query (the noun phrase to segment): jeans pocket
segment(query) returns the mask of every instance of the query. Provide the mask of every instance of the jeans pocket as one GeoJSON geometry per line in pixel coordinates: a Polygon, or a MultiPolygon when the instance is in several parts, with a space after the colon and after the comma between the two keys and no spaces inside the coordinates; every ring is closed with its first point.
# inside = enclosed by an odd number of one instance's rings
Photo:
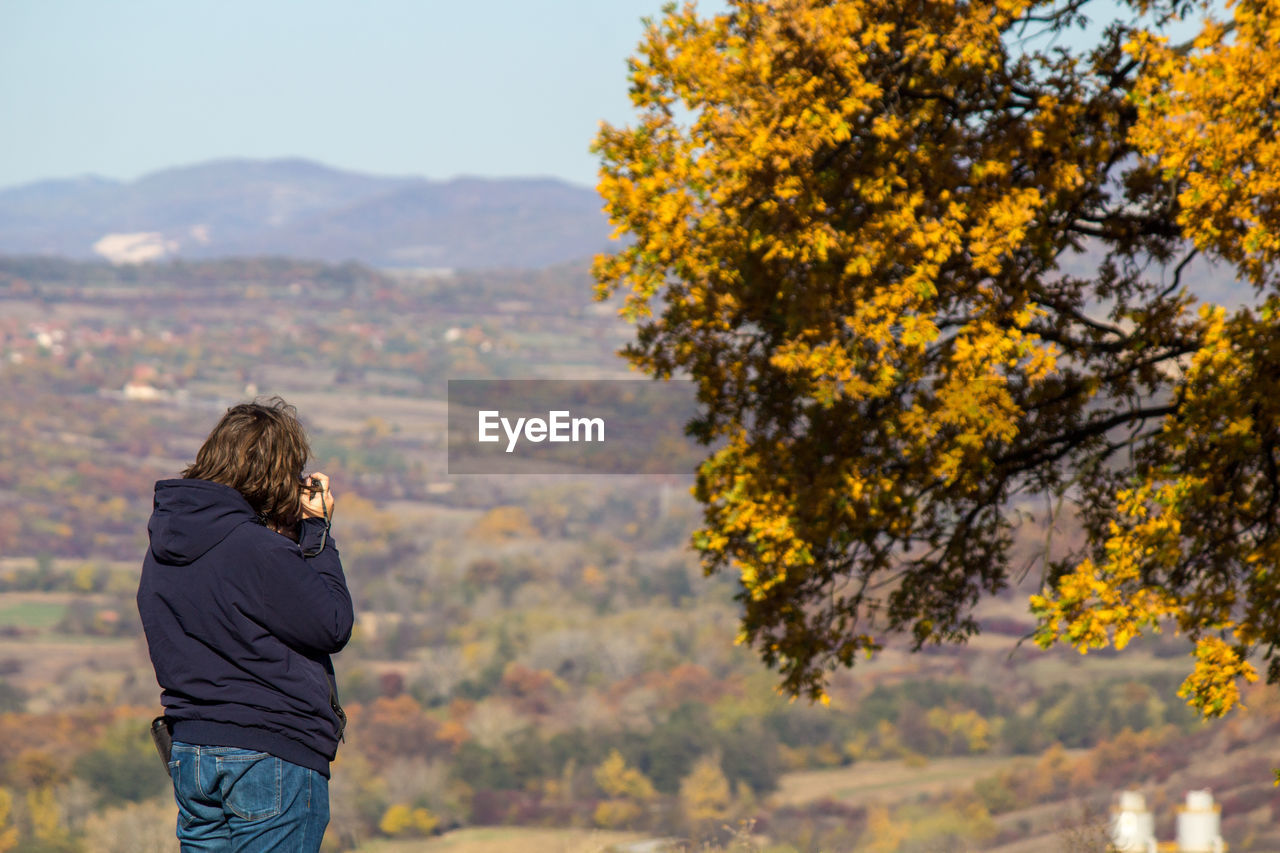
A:
{"type": "Polygon", "coordinates": [[[183,800],[182,780],[180,778],[182,759],[172,759],[167,764],[169,773],[174,785],[175,799],[178,806],[178,820],[181,827],[188,828],[194,820],[184,807],[183,800]]]}
{"type": "Polygon", "coordinates": [[[248,753],[241,755],[221,755],[217,757],[218,774],[226,782],[224,802],[229,810],[246,821],[257,821],[276,816],[281,812],[282,792],[282,763],[280,759],[265,753],[248,753]]]}

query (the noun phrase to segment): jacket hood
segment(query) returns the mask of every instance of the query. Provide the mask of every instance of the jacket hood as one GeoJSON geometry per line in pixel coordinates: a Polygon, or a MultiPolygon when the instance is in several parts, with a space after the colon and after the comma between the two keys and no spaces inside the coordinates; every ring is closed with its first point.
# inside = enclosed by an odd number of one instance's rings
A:
{"type": "Polygon", "coordinates": [[[151,551],[159,562],[172,565],[188,565],[218,544],[235,528],[246,522],[256,522],[257,517],[249,504],[239,492],[226,485],[198,479],[170,479],[156,482],[153,513],[148,524],[151,551]]]}

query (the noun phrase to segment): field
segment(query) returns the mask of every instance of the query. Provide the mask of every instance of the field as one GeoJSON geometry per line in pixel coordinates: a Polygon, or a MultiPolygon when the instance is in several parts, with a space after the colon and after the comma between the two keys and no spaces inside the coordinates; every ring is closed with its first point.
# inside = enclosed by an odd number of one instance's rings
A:
{"type": "Polygon", "coordinates": [[[640,841],[644,837],[636,833],[612,832],[600,830],[533,828],[473,828],[454,831],[429,840],[403,841],[375,841],[360,847],[357,853],[517,853],[628,853],[628,843],[640,841]]]}
{"type": "Polygon", "coordinates": [[[5,604],[0,607],[0,630],[13,629],[20,631],[24,629],[45,630],[52,628],[61,620],[66,610],[66,603],[65,596],[39,596],[39,594],[30,594],[26,596],[14,596],[6,597],[5,604]]]}
{"type": "Polygon", "coordinates": [[[780,805],[801,805],[827,799],[859,804],[894,803],[915,799],[923,794],[934,794],[970,788],[975,780],[1010,764],[1012,758],[991,756],[973,756],[957,758],[922,759],[918,762],[894,761],[869,761],[835,769],[799,771],[783,775],[773,801],[780,805]]]}

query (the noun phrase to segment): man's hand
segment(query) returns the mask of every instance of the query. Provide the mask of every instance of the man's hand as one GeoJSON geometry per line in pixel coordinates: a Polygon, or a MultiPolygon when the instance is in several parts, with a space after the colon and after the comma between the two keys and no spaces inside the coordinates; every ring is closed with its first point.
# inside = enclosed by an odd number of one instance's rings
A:
{"type": "Polygon", "coordinates": [[[329,477],[322,473],[315,473],[310,476],[308,484],[304,485],[301,498],[301,510],[303,518],[332,518],[335,502],[329,487],[329,477]]]}

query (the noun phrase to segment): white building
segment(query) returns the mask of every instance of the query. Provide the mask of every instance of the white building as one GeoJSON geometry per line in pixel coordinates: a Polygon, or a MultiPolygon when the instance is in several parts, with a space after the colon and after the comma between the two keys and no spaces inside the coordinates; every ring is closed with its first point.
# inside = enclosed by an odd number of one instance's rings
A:
{"type": "Polygon", "coordinates": [[[1121,793],[1119,807],[1113,809],[1111,835],[1114,848],[1121,853],[1225,853],[1227,847],[1220,833],[1220,807],[1207,789],[1187,792],[1185,804],[1179,807],[1177,817],[1176,840],[1172,842],[1157,842],[1154,831],[1154,816],[1147,808],[1144,797],[1140,792],[1128,791],[1121,793]]]}
{"type": "Polygon", "coordinates": [[[1126,791],[1121,793],[1119,806],[1113,809],[1111,838],[1116,850],[1122,853],[1157,853],[1158,848],[1154,832],[1154,816],[1147,808],[1143,794],[1135,791],[1126,791]]]}

